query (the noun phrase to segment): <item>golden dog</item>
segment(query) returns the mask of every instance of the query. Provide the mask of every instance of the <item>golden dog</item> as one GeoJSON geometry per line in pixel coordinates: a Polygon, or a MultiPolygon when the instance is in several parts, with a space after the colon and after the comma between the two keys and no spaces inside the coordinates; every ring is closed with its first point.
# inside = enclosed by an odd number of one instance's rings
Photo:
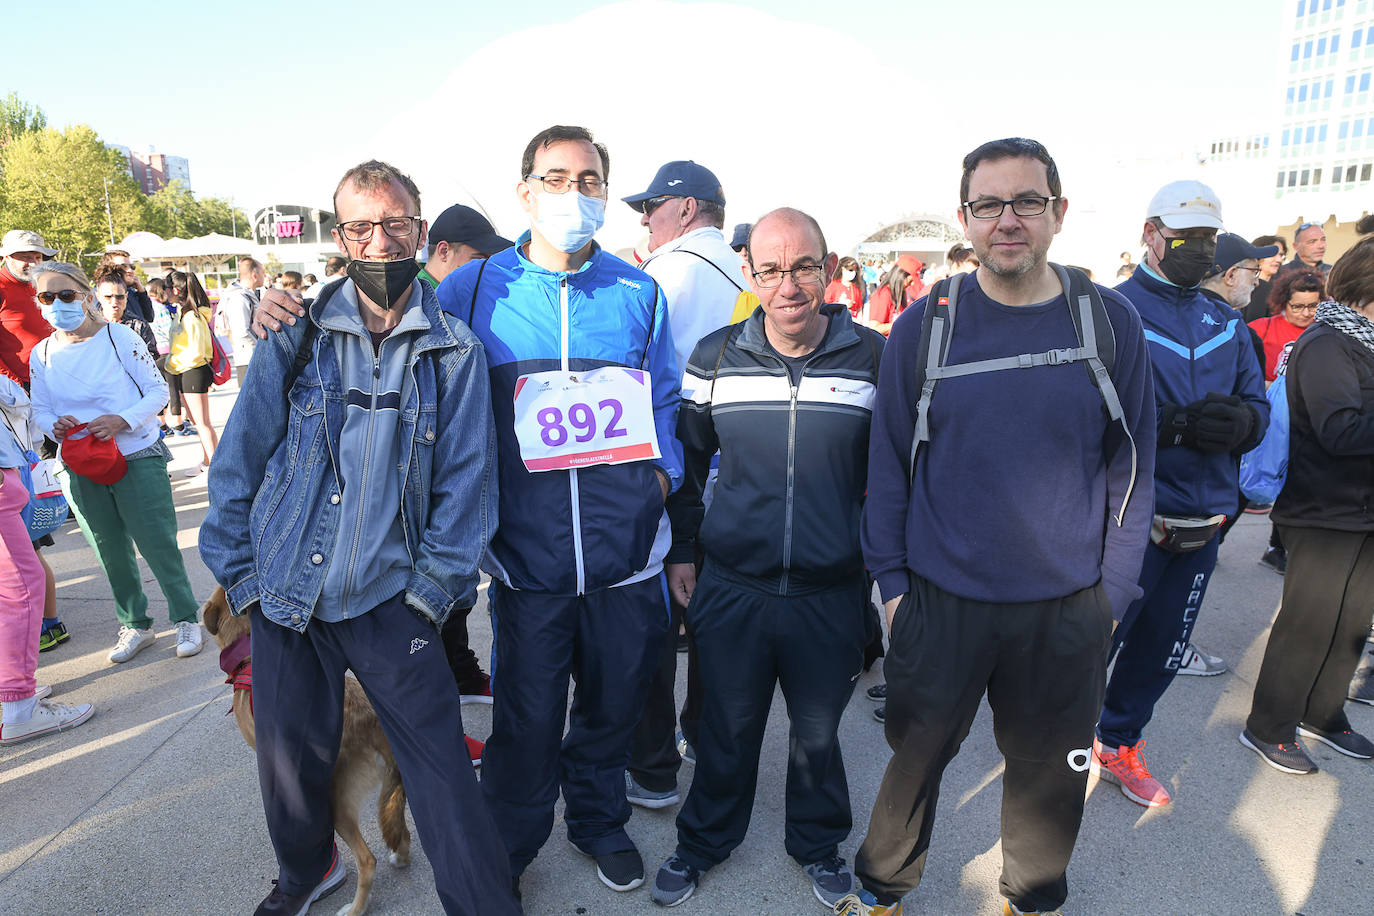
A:
{"type": "MultiPolygon", "coordinates": [[[[358,814],[363,798],[379,784],[378,820],[393,866],[402,867],[409,865],[411,836],[405,820],[406,795],[392,751],[366,694],[355,678],[346,676],[341,744],[333,775],[331,793],[335,830],[351,851],[358,868],[358,885],[353,901],[338,911],[339,916],[362,916],[366,908],[376,869],[376,859],[366,843],[360,828],[358,814]]],[[[220,646],[222,665],[227,657],[235,659],[229,682],[234,684],[232,707],[239,728],[247,744],[255,749],[255,731],[251,692],[251,657],[239,640],[249,638],[250,625],[248,616],[232,616],[223,588],[218,587],[202,609],[203,625],[220,646]]]]}

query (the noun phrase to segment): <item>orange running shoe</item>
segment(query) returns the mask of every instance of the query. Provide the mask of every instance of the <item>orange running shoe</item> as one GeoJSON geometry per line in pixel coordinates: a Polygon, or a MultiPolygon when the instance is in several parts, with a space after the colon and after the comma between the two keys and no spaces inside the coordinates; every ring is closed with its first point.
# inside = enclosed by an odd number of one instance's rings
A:
{"type": "Polygon", "coordinates": [[[1133,746],[1117,748],[1115,752],[1109,752],[1095,737],[1090,768],[1092,773],[1107,781],[1118,784],[1126,797],[1142,806],[1157,807],[1169,804],[1172,797],[1162,784],[1150,774],[1146,767],[1141,753],[1146,743],[1143,738],[1133,746]]]}

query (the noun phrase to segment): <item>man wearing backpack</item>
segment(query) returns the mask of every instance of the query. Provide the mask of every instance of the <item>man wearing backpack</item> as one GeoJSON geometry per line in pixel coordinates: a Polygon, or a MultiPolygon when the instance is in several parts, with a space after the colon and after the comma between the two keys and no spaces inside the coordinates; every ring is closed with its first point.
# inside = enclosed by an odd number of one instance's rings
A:
{"type": "Polygon", "coordinates": [[[1169,791],[1150,774],[1141,755],[1144,728],[1187,655],[1190,638],[1217,556],[1219,531],[1227,515],[1237,511],[1238,457],[1262,440],[1269,418],[1261,367],[1241,314],[1209,297],[1198,287],[1217,262],[1217,233],[1223,228],[1220,202],[1209,186],[1188,179],[1164,185],[1149,204],[1143,231],[1144,262],[1118,289],[1137,307],[1149,342],[1158,417],[1158,459],[1154,473],[1155,515],[1140,578],[1143,595],[1133,603],[1113,641],[1116,660],[1094,741],[1092,771],[1120,785],[1124,795],[1142,806],[1155,807],[1171,802],[1169,791]]]}
{"type": "Polygon", "coordinates": [[[1048,249],[1067,212],[1056,165],[1041,143],[1019,138],[986,142],[963,159],[960,220],[981,266],[973,273],[940,281],[895,322],[883,362],[870,441],[868,487],[862,533],[865,558],[882,594],[892,639],[884,669],[888,685],[886,735],[893,751],[855,867],[864,889],[835,906],[845,916],[900,915],[902,896],[920,884],[943,772],[958,751],[986,691],[1005,762],[1002,841],[1004,914],[1057,910],[1067,896],[1066,868],[1080,827],[1093,727],[1105,681],[1105,658],[1113,625],[1133,600],[1151,511],[1148,491],[1134,486],[1154,472],[1154,402],[1140,319],[1125,298],[1047,262],[1048,249]]]}

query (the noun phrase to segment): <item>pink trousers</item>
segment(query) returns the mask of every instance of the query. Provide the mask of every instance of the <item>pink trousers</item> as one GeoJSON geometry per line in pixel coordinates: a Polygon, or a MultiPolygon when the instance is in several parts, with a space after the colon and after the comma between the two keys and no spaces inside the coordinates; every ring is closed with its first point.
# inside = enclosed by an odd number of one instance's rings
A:
{"type": "Polygon", "coordinates": [[[16,469],[5,468],[0,475],[0,701],[9,702],[27,699],[35,694],[39,641],[45,593],[45,576],[20,513],[30,497],[16,469]]]}

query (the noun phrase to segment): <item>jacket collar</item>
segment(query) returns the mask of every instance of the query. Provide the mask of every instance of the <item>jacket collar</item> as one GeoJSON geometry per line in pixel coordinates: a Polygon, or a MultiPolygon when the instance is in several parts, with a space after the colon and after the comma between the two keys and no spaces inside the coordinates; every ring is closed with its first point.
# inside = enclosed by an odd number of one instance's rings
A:
{"type": "MultiPolygon", "coordinates": [[[[826,332],[820,343],[811,355],[820,355],[858,343],[859,336],[848,309],[838,304],[826,303],[821,306],[820,312],[829,319],[826,332]]],[[[768,354],[774,349],[767,341],[764,325],[764,313],[760,305],[747,320],[736,343],[742,349],[753,353],[768,354]]]]}
{"type": "MultiPolygon", "coordinates": [[[[418,303],[413,299],[407,305],[405,314],[395,330],[418,333],[412,348],[413,353],[436,348],[448,348],[458,346],[460,342],[453,332],[439,305],[435,292],[429,285],[417,278],[413,283],[418,285],[420,296],[418,303]]],[[[327,285],[316,300],[309,305],[309,317],[321,329],[351,333],[363,333],[353,327],[347,326],[341,321],[342,315],[325,317],[325,312],[336,295],[344,295],[346,303],[357,312],[353,281],[347,280],[327,285]],[[350,292],[344,293],[346,287],[350,292]]],[[[357,318],[357,327],[362,328],[361,319],[357,318]]]]}
{"type": "Polygon", "coordinates": [[[518,269],[529,273],[542,274],[554,280],[560,280],[566,277],[571,281],[578,277],[593,275],[603,256],[603,248],[593,239],[591,253],[586,261],[577,271],[562,271],[545,268],[531,261],[525,254],[526,246],[532,238],[532,230],[526,230],[518,239],[513,249],[518,269]]]}

